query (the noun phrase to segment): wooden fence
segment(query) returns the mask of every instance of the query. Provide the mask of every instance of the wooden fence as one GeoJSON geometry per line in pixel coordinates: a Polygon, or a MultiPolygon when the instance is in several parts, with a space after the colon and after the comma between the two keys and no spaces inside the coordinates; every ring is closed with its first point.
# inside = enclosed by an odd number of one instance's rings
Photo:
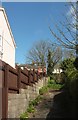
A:
{"type": "Polygon", "coordinates": [[[7,112],[8,106],[8,93],[20,94],[19,93],[21,88],[25,89],[26,87],[26,85],[30,85],[30,86],[36,83],[37,81],[38,83],[38,79],[46,75],[44,74],[46,73],[39,74],[37,70],[36,72],[34,69],[29,71],[26,69],[22,70],[21,68],[17,66],[16,69],[12,68],[11,66],[0,60],[0,76],[3,76],[1,77],[0,78],[1,79],[3,80],[0,80],[0,87],[2,84],[2,118],[7,118],[8,112],[7,114],[8,110],[7,112]]]}

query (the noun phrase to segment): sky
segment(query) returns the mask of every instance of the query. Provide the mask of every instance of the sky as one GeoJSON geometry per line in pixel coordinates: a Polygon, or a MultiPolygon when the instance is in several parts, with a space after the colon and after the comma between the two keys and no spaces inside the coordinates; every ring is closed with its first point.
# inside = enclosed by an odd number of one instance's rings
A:
{"type": "Polygon", "coordinates": [[[2,4],[5,9],[11,28],[16,44],[17,47],[16,48],[15,62],[21,64],[27,63],[26,62],[26,57],[28,53],[28,52],[37,41],[42,40],[50,40],[55,41],[55,40],[52,36],[48,27],[49,25],[53,26],[54,24],[51,19],[54,19],[54,22],[61,21],[63,21],[64,17],[63,16],[64,13],[66,16],[67,12],[66,7],[66,2],[3,2],[3,4],[2,4]]]}

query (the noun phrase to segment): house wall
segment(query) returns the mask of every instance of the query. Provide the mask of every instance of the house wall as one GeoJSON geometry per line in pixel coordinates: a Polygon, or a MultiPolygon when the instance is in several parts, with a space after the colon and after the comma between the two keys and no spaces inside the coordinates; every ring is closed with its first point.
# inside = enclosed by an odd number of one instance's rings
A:
{"type": "Polygon", "coordinates": [[[61,73],[62,71],[62,69],[54,69],[53,73],[61,73]]]}
{"type": "Polygon", "coordinates": [[[6,19],[4,15],[3,11],[0,10],[0,34],[2,37],[2,43],[3,51],[2,60],[7,63],[13,67],[15,67],[15,48],[12,38],[11,34],[9,30],[9,28],[7,24],[6,19]]]}

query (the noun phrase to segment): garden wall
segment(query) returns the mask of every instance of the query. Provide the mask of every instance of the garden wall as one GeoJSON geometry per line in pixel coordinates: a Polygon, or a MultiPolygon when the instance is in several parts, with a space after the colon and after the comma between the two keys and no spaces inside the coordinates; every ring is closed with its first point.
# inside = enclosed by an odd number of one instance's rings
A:
{"type": "Polygon", "coordinates": [[[26,111],[27,107],[28,107],[29,101],[34,100],[39,94],[39,89],[46,85],[48,81],[48,78],[44,78],[46,77],[42,78],[41,80],[39,79],[38,83],[34,84],[31,86],[27,86],[27,88],[25,89],[20,89],[20,94],[14,94],[8,93],[8,118],[18,118],[21,116],[19,115],[26,111]]]}

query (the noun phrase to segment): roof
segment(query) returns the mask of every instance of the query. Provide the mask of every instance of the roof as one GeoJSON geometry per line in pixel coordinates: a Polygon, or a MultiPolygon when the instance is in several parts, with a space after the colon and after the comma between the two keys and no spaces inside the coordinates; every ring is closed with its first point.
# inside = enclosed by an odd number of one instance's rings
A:
{"type": "MultiPolygon", "coordinates": [[[[43,66],[39,65],[34,64],[36,65],[30,64],[21,64],[19,66],[21,67],[25,67],[29,69],[38,69],[41,73],[42,69],[42,67],[43,66]]],[[[44,66],[44,71],[46,71],[46,66],[44,66]]]]}
{"type": "Polygon", "coordinates": [[[8,19],[4,8],[0,7],[0,11],[2,11],[4,15],[8,28],[13,42],[13,43],[16,48],[16,44],[12,33],[8,19]]]}

